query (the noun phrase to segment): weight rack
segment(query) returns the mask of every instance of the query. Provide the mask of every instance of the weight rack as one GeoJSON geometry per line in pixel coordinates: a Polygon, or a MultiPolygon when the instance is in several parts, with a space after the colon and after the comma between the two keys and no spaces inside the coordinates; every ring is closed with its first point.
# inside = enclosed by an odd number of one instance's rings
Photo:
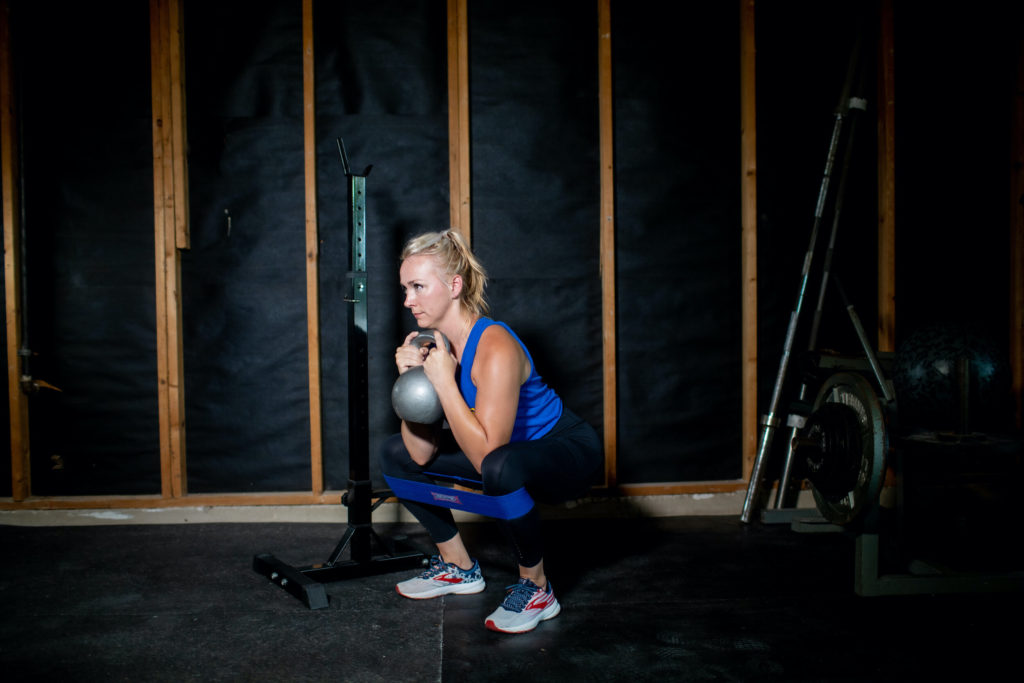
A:
{"type": "Polygon", "coordinates": [[[348,528],[326,562],[302,568],[293,567],[268,553],[257,554],[253,560],[253,569],[299,599],[311,609],[326,609],[329,601],[323,584],[349,579],[425,567],[429,558],[423,553],[405,545],[402,538],[384,539],[372,529],[372,512],[393,494],[389,489],[373,490],[369,465],[368,308],[366,261],[366,179],[373,166],[368,166],[362,174],[352,174],[342,138],[338,138],[337,143],[345,175],[348,180],[350,202],[349,227],[351,250],[351,269],[348,273],[349,291],[344,300],[353,306],[348,322],[349,442],[349,482],[341,501],[348,509],[348,528]],[[347,549],[350,559],[341,559],[347,549]]]}

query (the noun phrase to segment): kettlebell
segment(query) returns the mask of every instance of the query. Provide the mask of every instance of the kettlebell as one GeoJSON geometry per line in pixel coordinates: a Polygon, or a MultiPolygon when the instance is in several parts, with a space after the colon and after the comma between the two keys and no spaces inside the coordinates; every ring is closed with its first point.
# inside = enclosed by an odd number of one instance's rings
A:
{"type": "MultiPolygon", "coordinates": [[[[416,366],[400,375],[393,386],[391,397],[393,408],[398,417],[408,422],[426,424],[433,424],[441,418],[443,411],[438,397],[422,366],[416,366]]],[[[422,348],[436,343],[433,333],[429,330],[418,334],[412,341],[412,345],[422,348]]],[[[446,351],[450,348],[447,339],[441,335],[446,351]]]]}

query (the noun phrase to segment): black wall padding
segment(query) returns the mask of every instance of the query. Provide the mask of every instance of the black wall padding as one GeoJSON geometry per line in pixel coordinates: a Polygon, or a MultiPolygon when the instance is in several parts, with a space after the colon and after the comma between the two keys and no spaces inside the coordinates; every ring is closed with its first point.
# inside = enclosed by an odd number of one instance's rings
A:
{"type": "MultiPolygon", "coordinates": [[[[77,2],[11,0],[22,130],[30,373],[63,391],[42,390],[31,399],[32,479],[35,494],[158,494],[161,488],[157,390],[149,19],[147,3],[114,0],[100,13],[77,2]]],[[[741,338],[739,7],[733,3],[698,3],[667,13],[660,2],[613,3],[619,481],[625,483],[719,480],[740,478],[741,338]]],[[[192,246],[181,260],[188,483],[190,492],[308,491],[311,483],[306,298],[301,2],[226,0],[184,6],[192,246]]],[[[379,484],[374,451],[398,425],[390,406],[394,348],[415,324],[403,307],[397,272],[400,247],[412,234],[449,227],[446,1],[360,3],[314,2],[324,464],[327,488],[344,489],[353,457],[368,458],[379,484]],[[367,169],[371,453],[349,454],[347,356],[348,195],[335,140],[342,137],[354,172],[367,169]]],[[[597,10],[594,0],[469,4],[472,228],[474,247],[490,273],[493,316],[510,323],[528,345],[542,374],[599,432],[603,428],[597,10]]],[[[998,343],[1006,344],[1006,145],[1019,9],[974,14],[903,15],[897,7],[898,336],[939,318],[990,326],[998,343]]],[[[757,10],[759,409],[767,406],[809,236],[831,127],[857,18],[878,21],[865,3],[759,3],[757,10]]],[[[870,336],[876,314],[875,112],[870,101],[836,263],[870,336]]],[[[843,309],[831,299],[824,342],[845,351],[858,349],[843,309]]],[[[0,494],[11,491],[9,474],[0,478],[0,494]]]]}
{"type": "Polygon", "coordinates": [[[397,377],[393,351],[416,323],[403,307],[397,263],[403,242],[418,233],[449,228],[446,20],[444,0],[426,0],[419,2],[389,3],[315,2],[318,184],[320,242],[321,364],[325,482],[329,488],[345,488],[349,475],[349,410],[347,321],[353,307],[343,301],[348,292],[347,274],[351,265],[348,225],[350,208],[348,186],[335,140],[343,138],[353,173],[362,174],[372,166],[366,180],[366,236],[367,242],[370,452],[351,454],[355,458],[368,458],[375,483],[383,485],[375,459],[381,441],[399,428],[390,404],[390,390],[397,377]]]}
{"type": "Polygon", "coordinates": [[[909,7],[895,7],[895,33],[899,44],[897,96],[897,250],[898,342],[920,329],[943,323],[966,324],[1005,350],[1014,331],[1007,331],[1010,286],[1008,249],[1011,202],[1021,201],[1013,196],[1007,173],[1019,152],[1010,145],[1014,98],[1020,97],[1015,70],[1019,68],[1024,10],[1020,3],[1008,3],[984,11],[956,12],[951,9],[921,15],[909,7]]]}
{"type": "Polygon", "coordinates": [[[29,369],[34,377],[61,388],[61,392],[43,389],[31,401],[32,484],[35,495],[160,493],[154,298],[153,191],[149,74],[148,5],[124,0],[105,5],[103,14],[77,2],[12,3],[21,109],[25,225],[28,251],[28,340],[34,355],[29,369]]]}
{"type": "Polygon", "coordinates": [[[618,474],[622,483],[739,478],[741,473],[739,422],[741,389],[740,318],[739,111],[738,6],[729,2],[688,5],[682,15],[657,3],[642,4],[613,4],[613,42],[618,313],[619,415],[618,474]]]}
{"type": "Polygon", "coordinates": [[[185,16],[191,223],[192,248],[182,254],[182,291],[184,330],[188,481],[190,492],[306,490],[310,487],[303,160],[301,3],[256,2],[189,3],[185,16]]]}
{"type": "Polygon", "coordinates": [[[596,5],[586,1],[554,3],[471,3],[469,20],[471,145],[472,149],[473,238],[475,250],[492,277],[488,292],[494,318],[508,322],[530,349],[540,374],[558,391],[570,408],[602,430],[601,302],[599,267],[599,203],[596,5]]]}

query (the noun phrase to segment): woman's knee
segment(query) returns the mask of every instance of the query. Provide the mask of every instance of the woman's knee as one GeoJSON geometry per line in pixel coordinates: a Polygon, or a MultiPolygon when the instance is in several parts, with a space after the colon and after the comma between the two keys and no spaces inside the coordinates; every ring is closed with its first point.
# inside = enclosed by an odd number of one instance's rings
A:
{"type": "Polygon", "coordinates": [[[513,492],[524,486],[525,482],[522,471],[515,465],[516,459],[512,456],[514,449],[507,445],[498,448],[491,452],[483,459],[480,472],[482,480],[484,492],[493,495],[501,495],[513,492]]]}

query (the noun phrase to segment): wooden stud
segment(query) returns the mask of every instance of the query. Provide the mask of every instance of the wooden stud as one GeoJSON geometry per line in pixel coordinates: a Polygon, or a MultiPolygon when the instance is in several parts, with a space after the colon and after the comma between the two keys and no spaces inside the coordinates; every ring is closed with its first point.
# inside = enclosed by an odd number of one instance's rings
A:
{"type": "Polygon", "coordinates": [[[600,153],[600,193],[601,197],[600,232],[600,270],[602,298],[603,394],[603,432],[605,463],[605,486],[614,487],[617,481],[617,357],[615,237],[613,101],[611,19],[610,0],[598,0],[599,137],[600,153]]]}
{"type": "Polygon", "coordinates": [[[448,0],[447,9],[449,140],[450,208],[450,226],[456,230],[471,243],[470,154],[468,40],[468,21],[466,0],[448,0]]]}
{"type": "Polygon", "coordinates": [[[162,495],[165,499],[171,497],[170,452],[168,445],[168,411],[166,336],[166,300],[163,294],[165,286],[163,247],[164,216],[163,141],[162,131],[163,123],[163,98],[162,75],[163,71],[162,20],[161,0],[150,0],[151,82],[153,128],[154,216],[155,276],[157,336],[158,406],[162,495]]]}
{"type": "Polygon", "coordinates": [[[183,91],[182,64],[178,65],[177,78],[171,71],[171,52],[181,59],[180,0],[150,0],[151,60],[153,127],[154,185],[154,223],[159,427],[160,435],[162,496],[175,498],[187,495],[187,479],[185,457],[184,393],[180,287],[180,256],[178,250],[178,220],[187,221],[184,169],[184,104],[183,91]],[[177,50],[172,52],[171,43],[178,44],[177,50]],[[175,134],[176,126],[182,132],[175,134]]]}
{"type": "Polygon", "coordinates": [[[741,243],[742,319],[741,345],[742,353],[741,441],[743,478],[748,481],[755,463],[758,436],[757,395],[758,340],[757,335],[757,175],[756,152],[756,78],[755,0],[740,0],[740,45],[741,207],[741,243]]]}
{"type": "Polygon", "coordinates": [[[183,20],[183,3],[179,0],[170,0],[167,12],[167,51],[167,62],[169,85],[167,96],[169,100],[171,116],[170,137],[172,149],[171,162],[174,193],[174,220],[175,246],[179,249],[188,249],[190,245],[190,237],[188,217],[187,146],[187,129],[185,117],[185,98],[183,20]]]}
{"type": "Polygon", "coordinates": [[[12,496],[15,501],[26,500],[31,494],[28,400],[21,388],[22,362],[20,355],[24,331],[21,324],[21,288],[20,230],[21,226],[20,205],[20,171],[17,152],[19,145],[15,118],[13,52],[11,43],[10,6],[8,0],[0,0],[0,183],[2,187],[2,209],[4,256],[6,342],[8,365],[7,378],[9,409],[12,496]]]}
{"type": "Polygon", "coordinates": [[[896,295],[895,290],[895,84],[893,14],[892,0],[880,0],[880,33],[878,61],[878,172],[878,351],[891,352],[895,350],[896,295]]]}
{"type": "Polygon", "coordinates": [[[319,312],[319,244],[317,210],[315,98],[314,42],[313,25],[313,0],[303,0],[302,7],[304,138],[305,210],[307,322],[310,428],[310,454],[312,478],[311,484],[313,495],[322,494],[324,487],[322,442],[320,329],[319,312]]]}
{"type": "Polygon", "coordinates": [[[1012,109],[1010,164],[1010,266],[1010,324],[1009,355],[1015,422],[1018,429],[1024,426],[1022,393],[1024,393],[1024,30],[1018,28],[1016,78],[1012,109]]]}
{"type": "Polygon", "coordinates": [[[184,370],[181,290],[181,262],[179,249],[187,245],[188,228],[187,223],[188,210],[184,131],[185,127],[183,63],[183,37],[179,27],[182,14],[182,0],[167,0],[166,42],[167,56],[165,107],[170,116],[170,126],[164,128],[169,138],[165,144],[166,182],[169,175],[172,210],[164,216],[171,221],[165,233],[166,284],[169,383],[170,433],[172,472],[172,491],[175,498],[187,495],[184,382],[184,370]],[[166,152],[169,148],[170,154],[169,161],[166,152]]]}

